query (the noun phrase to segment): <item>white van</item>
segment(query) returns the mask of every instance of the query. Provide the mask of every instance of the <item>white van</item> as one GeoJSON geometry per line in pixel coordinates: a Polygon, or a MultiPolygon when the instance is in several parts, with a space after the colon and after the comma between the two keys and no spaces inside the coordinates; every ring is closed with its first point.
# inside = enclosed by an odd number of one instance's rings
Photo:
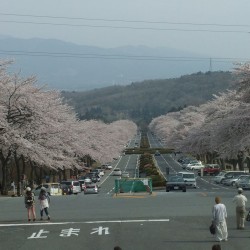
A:
{"type": "Polygon", "coordinates": [[[190,186],[194,188],[196,188],[197,187],[196,178],[195,174],[191,172],[178,172],[178,175],[182,176],[182,177],[186,184],[186,186],[190,186]]]}

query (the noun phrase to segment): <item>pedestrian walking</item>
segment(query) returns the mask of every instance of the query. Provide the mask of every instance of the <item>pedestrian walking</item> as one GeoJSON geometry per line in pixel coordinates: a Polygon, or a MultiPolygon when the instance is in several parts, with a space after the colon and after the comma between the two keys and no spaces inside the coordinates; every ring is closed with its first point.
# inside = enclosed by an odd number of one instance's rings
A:
{"type": "Polygon", "coordinates": [[[35,207],[35,203],[34,194],[32,192],[30,187],[27,187],[26,190],[24,197],[25,207],[27,208],[28,216],[28,221],[31,221],[31,216],[34,222],[36,219],[35,207]]]}
{"type": "Polygon", "coordinates": [[[223,241],[227,241],[228,239],[227,222],[226,224],[227,212],[226,207],[225,205],[221,203],[221,198],[219,197],[215,197],[215,204],[212,209],[212,223],[214,224],[216,231],[215,229],[215,233],[216,241],[220,242],[223,241]]]}
{"type": "Polygon", "coordinates": [[[245,205],[247,201],[247,200],[246,196],[241,193],[243,193],[243,189],[242,188],[238,188],[238,193],[233,199],[233,201],[236,205],[236,219],[237,229],[244,229],[244,225],[246,213],[246,209],[245,205]]]}
{"type": "Polygon", "coordinates": [[[50,220],[50,217],[48,209],[49,208],[50,198],[47,192],[46,193],[46,188],[44,187],[42,187],[38,198],[40,202],[40,216],[41,216],[40,220],[43,220],[43,213],[45,212],[46,216],[47,214],[47,219],[50,220]]]}

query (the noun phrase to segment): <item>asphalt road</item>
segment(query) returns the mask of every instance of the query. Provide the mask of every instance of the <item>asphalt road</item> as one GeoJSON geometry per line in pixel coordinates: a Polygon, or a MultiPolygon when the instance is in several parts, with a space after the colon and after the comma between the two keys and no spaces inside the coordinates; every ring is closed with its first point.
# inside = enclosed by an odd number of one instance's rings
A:
{"type": "MultiPolygon", "coordinates": [[[[113,249],[115,245],[119,245],[123,250],[167,249],[172,250],[211,249],[215,243],[214,238],[209,232],[208,228],[211,221],[211,210],[214,203],[214,197],[218,195],[222,197],[222,202],[226,205],[228,212],[228,221],[229,241],[221,243],[222,249],[231,250],[249,250],[250,238],[250,223],[246,221],[246,230],[236,230],[234,205],[231,200],[236,193],[236,188],[212,184],[211,177],[197,178],[198,189],[188,189],[186,193],[177,191],[168,193],[163,189],[154,191],[152,195],[146,194],[123,194],[116,196],[114,192],[114,182],[116,177],[112,175],[112,171],[107,171],[99,184],[101,186],[99,195],[87,195],[81,194],[75,195],[51,197],[50,215],[52,219],[49,223],[45,221],[27,222],[26,211],[24,207],[23,197],[0,197],[0,250],[28,250],[33,249],[40,250],[63,250],[78,249],[101,250],[113,249]]],[[[138,155],[126,155],[113,163],[113,168],[118,167],[129,172],[131,177],[136,176],[136,165],[138,161],[138,155]]],[[[155,158],[164,175],[166,166],[171,167],[172,173],[182,168],[171,155],[162,155],[155,158]]],[[[38,216],[39,208],[37,203],[36,210],[38,216]]],[[[244,192],[250,198],[249,191],[244,192]]]]}

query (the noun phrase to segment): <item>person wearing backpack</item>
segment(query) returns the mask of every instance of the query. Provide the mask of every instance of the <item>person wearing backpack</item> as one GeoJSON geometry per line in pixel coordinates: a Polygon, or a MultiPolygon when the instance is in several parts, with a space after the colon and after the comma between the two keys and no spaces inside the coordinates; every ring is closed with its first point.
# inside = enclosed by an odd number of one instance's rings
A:
{"type": "Polygon", "coordinates": [[[41,217],[40,220],[43,220],[43,213],[44,211],[47,216],[47,219],[50,220],[50,217],[48,209],[49,208],[50,198],[47,192],[46,193],[46,188],[44,187],[42,187],[39,195],[38,199],[40,202],[40,213],[41,217]]]}
{"type": "Polygon", "coordinates": [[[31,221],[31,216],[34,222],[36,219],[35,207],[35,203],[34,194],[32,192],[30,187],[27,187],[26,190],[24,197],[25,207],[27,208],[28,216],[28,221],[31,221]]]}

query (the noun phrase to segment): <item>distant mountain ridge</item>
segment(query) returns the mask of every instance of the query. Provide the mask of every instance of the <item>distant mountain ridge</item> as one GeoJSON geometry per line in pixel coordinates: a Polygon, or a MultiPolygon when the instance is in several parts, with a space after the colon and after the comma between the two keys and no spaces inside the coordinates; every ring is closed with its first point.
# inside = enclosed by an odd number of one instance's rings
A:
{"type": "Polygon", "coordinates": [[[68,103],[74,107],[80,119],[85,120],[93,119],[100,120],[109,123],[116,120],[125,119],[132,120],[138,124],[148,124],[154,118],[172,112],[180,110],[187,106],[194,105],[199,105],[212,99],[214,94],[218,94],[234,87],[234,75],[230,72],[213,72],[199,73],[187,75],[178,78],[155,80],[148,80],[124,86],[111,86],[87,91],[77,92],[76,91],[70,92],[63,91],[62,94],[68,103]]]}
{"type": "MultiPolygon", "coordinates": [[[[15,63],[10,70],[20,71],[23,76],[36,75],[38,78],[38,82],[42,84],[47,83],[48,87],[54,89],[71,91],[73,90],[82,91],[114,85],[124,85],[145,80],[170,78],[197,72],[205,72],[209,70],[209,59],[205,60],[194,60],[186,58],[202,57],[198,55],[183,51],[167,48],[151,48],[143,46],[130,46],[108,49],[91,46],[86,46],[78,45],[58,40],[33,38],[34,39],[21,39],[10,37],[0,36],[0,58],[14,59],[15,63]]],[[[216,63],[216,69],[214,66],[213,70],[228,70],[228,65],[226,68],[224,64],[216,63]]]]}

